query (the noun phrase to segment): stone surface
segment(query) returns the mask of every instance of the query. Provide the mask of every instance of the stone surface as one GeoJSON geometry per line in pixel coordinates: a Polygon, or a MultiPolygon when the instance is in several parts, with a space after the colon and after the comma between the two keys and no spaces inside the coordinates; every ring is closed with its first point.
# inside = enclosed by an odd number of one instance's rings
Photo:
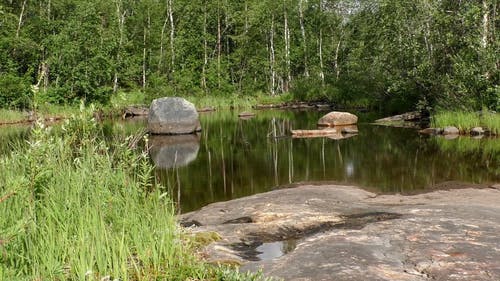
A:
{"type": "Polygon", "coordinates": [[[449,126],[444,128],[442,134],[445,135],[458,135],[460,133],[459,129],[453,126],[449,126]]]}
{"type": "Polygon", "coordinates": [[[211,106],[206,106],[208,107],[205,107],[197,109],[198,112],[211,112],[216,111],[216,108],[211,106]]]}
{"type": "Polygon", "coordinates": [[[420,134],[437,135],[442,133],[443,131],[443,129],[441,128],[426,128],[419,131],[420,134]]]}
{"type": "Polygon", "coordinates": [[[127,118],[137,116],[146,116],[149,114],[149,110],[147,106],[136,105],[132,105],[125,108],[123,111],[122,117],[125,118],[127,118]]]}
{"type": "Polygon", "coordinates": [[[405,121],[417,121],[422,119],[422,115],[421,112],[417,111],[412,111],[414,112],[409,112],[384,118],[379,119],[374,122],[379,123],[394,122],[405,121]]]}
{"type": "Polygon", "coordinates": [[[194,105],[182,98],[176,97],[166,97],[154,100],[153,101],[149,109],[148,124],[148,129],[151,134],[190,134],[201,130],[200,122],[198,117],[198,113],[194,105]]]}
{"type": "Polygon", "coordinates": [[[191,134],[187,135],[153,135],[149,137],[149,152],[156,167],[163,169],[177,168],[188,165],[188,164],[196,159],[199,150],[200,140],[199,136],[195,134],[191,134]]]}
{"type": "Polygon", "coordinates": [[[331,186],[301,186],[294,188],[277,190],[244,198],[209,205],[196,212],[185,214],[180,217],[184,226],[193,225],[189,230],[193,232],[217,231],[223,239],[204,248],[204,253],[211,262],[234,262],[242,264],[241,271],[255,271],[262,269],[265,276],[273,276],[290,280],[474,280],[500,280],[500,204],[500,190],[490,188],[484,189],[457,189],[410,196],[390,195],[377,195],[355,187],[331,186]],[[264,246],[277,246],[276,241],[286,241],[282,255],[266,255],[271,258],[262,259],[264,246]]]}
{"type": "Polygon", "coordinates": [[[471,129],[470,133],[475,136],[479,135],[483,135],[485,132],[485,130],[481,127],[475,127],[471,129]]]}
{"type": "Polygon", "coordinates": [[[346,112],[341,112],[335,111],[327,114],[320,118],[318,122],[318,126],[330,126],[349,125],[357,124],[358,118],[356,115],[346,112]]]}

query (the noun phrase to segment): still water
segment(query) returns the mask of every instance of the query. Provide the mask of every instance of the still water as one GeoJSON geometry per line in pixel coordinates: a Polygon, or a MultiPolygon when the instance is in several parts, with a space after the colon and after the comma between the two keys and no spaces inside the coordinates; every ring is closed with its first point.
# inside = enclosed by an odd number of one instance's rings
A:
{"type": "MultiPolygon", "coordinates": [[[[210,203],[233,199],[300,183],[331,183],[357,185],[375,192],[388,193],[412,193],[444,187],[459,186],[463,183],[490,184],[500,181],[500,138],[476,139],[465,137],[449,140],[437,137],[422,136],[414,129],[395,128],[371,125],[376,116],[360,114],[359,134],[346,139],[315,138],[295,139],[288,136],[290,129],[315,129],[317,120],[326,112],[308,111],[257,111],[255,117],[247,120],[239,119],[237,110],[200,114],[203,131],[199,135],[179,136],[149,136],[151,160],[157,165],[156,175],[169,190],[181,213],[198,209],[210,203]]],[[[107,122],[104,129],[111,141],[118,134],[132,134],[145,128],[146,120],[138,120],[107,122]]],[[[27,137],[27,128],[1,127],[0,132],[0,153],[8,153],[13,142],[20,142],[27,137]]]]}
{"type": "Polygon", "coordinates": [[[324,112],[259,111],[254,118],[246,120],[239,119],[236,112],[225,111],[200,115],[203,129],[199,136],[162,137],[150,138],[152,159],[157,165],[157,175],[165,185],[169,186],[181,212],[196,210],[209,203],[232,199],[304,182],[326,182],[361,186],[376,192],[389,192],[410,193],[436,188],[450,181],[469,183],[488,184],[500,181],[500,139],[473,139],[465,137],[452,140],[418,135],[417,130],[376,126],[368,123],[374,118],[361,115],[358,136],[339,140],[324,138],[294,139],[287,136],[289,129],[313,129],[324,112]]]}

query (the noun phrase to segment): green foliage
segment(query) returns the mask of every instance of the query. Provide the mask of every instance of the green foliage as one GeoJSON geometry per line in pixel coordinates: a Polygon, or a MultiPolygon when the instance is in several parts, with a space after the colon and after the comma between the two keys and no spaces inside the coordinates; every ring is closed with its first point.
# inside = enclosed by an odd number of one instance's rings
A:
{"type": "Polygon", "coordinates": [[[31,100],[32,96],[32,92],[30,88],[30,85],[26,78],[16,76],[12,74],[6,74],[2,75],[0,72],[0,104],[5,107],[12,108],[25,108],[29,107],[31,100]]]}
{"type": "Polygon", "coordinates": [[[282,2],[249,0],[241,1],[198,1],[179,0],[159,1],[149,0],[141,1],[53,0],[48,2],[8,1],[0,5],[0,87],[0,106],[26,108],[36,104],[76,104],[82,99],[93,103],[108,104],[112,95],[120,91],[145,93],[145,103],[159,96],[222,96],[266,94],[279,95],[289,92],[298,100],[327,100],[343,105],[376,106],[391,112],[413,109],[424,99],[431,107],[460,108],[466,110],[497,109],[499,101],[498,32],[500,5],[490,0],[479,1],[423,0],[394,2],[389,0],[365,1],[321,1],[287,0],[282,2]],[[39,86],[38,95],[34,98],[29,90],[31,85],[39,86]]]}

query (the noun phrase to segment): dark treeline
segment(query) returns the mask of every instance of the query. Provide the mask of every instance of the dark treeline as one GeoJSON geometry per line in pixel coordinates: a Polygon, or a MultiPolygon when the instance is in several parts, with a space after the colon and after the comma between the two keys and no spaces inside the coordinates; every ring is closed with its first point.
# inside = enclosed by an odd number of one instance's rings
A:
{"type": "Polygon", "coordinates": [[[451,107],[458,105],[467,109],[489,108],[496,110],[500,108],[499,67],[499,6],[496,0],[409,0],[403,1],[383,0],[150,0],[0,0],[0,106],[24,108],[33,106],[33,102],[69,103],[82,99],[105,104],[115,91],[142,90],[149,98],[161,95],[252,95],[259,93],[274,95],[290,92],[295,98],[303,100],[325,100],[348,105],[381,106],[390,111],[433,106],[451,107]]]}

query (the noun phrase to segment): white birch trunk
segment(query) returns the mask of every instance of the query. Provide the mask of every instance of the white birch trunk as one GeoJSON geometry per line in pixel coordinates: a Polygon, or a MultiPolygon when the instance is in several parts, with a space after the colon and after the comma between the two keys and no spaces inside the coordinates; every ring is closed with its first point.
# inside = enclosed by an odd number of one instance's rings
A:
{"type": "Polygon", "coordinates": [[[489,30],[489,5],[487,0],[483,0],[482,2],[483,6],[483,13],[482,32],[481,44],[484,49],[486,49],[488,46],[489,30]]]}
{"type": "Polygon", "coordinates": [[[171,59],[171,72],[174,72],[175,70],[175,53],[174,44],[175,30],[174,26],[173,9],[173,0],[168,0],[168,12],[170,24],[170,39],[171,59]]]}
{"type": "Polygon", "coordinates": [[[307,41],[306,36],[304,23],[303,6],[303,1],[305,0],[299,0],[299,19],[301,31],[302,39],[303,43],[304,59],[304,76],[309,77],[308,63],[307,48],[307,41]]]}
{"type": "Polygon", "coordinates": [[[270,39],[270,62],[271,82],[271,95],[275,95],[276,78],[275,67],[275,58],[274,39],[274,15],[273,15],[271,20],[270,39]]]}
{"type": "Polygon", "coordinates": [[[221,85],[221,76],[220,72],[221,64],[221,25],[220,6],[220,1],[218,1],[217,4],[217,71],[218,85],[218,89],[220,89],[221,85]]]}
{"type": "Polygon", "coordinates": [[[283,92],[288,92],[289,88],[289,82],[291,81],[290,66],[291,62],[290,61],[290,32],[288,24],[288,16],[286,8],[286,0],[284,2],[284,31],[285,51],[286,73],[286,79],[284,79],[283,84],[283,92]]]}
{"type": "MultiPolygon", "coordinates": [[[[122,1],[121,3],[121,0],[116,2],[116,14],[118,22],[119,36],[119,40],[118,51],[116,57],[116,62],[117,66],[120,62],[121,58],[121,49],[123,44],[124,30],[124,25],[125,21],[126,11],[122,12],[121,7],[122,1]]],[[[118,70],[115,69],[115,71],[113,81],[113,92],[116,93],[118,89],[118,80],[119,82],[118,74],[118,70]]]]}
{"type": "Polygon", "coordinates": [[[208,51],[207,32],[207,9],[206,4],[205,2],[204,12],[203,31],[204,56],[204,60],[202,70],[202,80],[201,82],[203,90],[206,92],[207,85],[206,84],[206,70],[208,63],[208,51]]]}
{"type": "Polygon", "coordinates": [[[16,38],[19,38],[19,35],[22,24],[23,19],[25,10],[27,4],[27,0],[23,0],[25,1],[23,2],[19,18],[18,25],[16,32],[16,38]]]}

